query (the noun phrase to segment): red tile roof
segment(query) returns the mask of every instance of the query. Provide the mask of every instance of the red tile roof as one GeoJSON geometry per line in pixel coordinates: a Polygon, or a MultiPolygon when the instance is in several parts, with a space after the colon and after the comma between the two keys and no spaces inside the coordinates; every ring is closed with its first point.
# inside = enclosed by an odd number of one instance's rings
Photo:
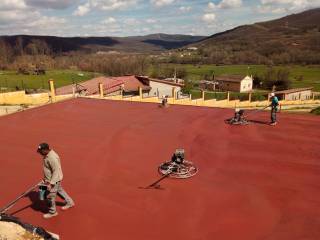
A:
{"type": "Polygon", "coordinates": [[[121,80],[124,82],[124,86],[123,90],[126,92],[134,92],[139,90],[139,86],[140,88],[141,86],[142,90],[149,90],[152,88],[149,86],[140,79],[140,77],[134,76],[124,76],[122,77],[117,77],[117,79],[121,80]]]}
{"type": "Polygon", "coordinates": [[[236,75],[223,75],[215,77],[215,81],[219,81],[232,82],[236,82],[238,83],[242,81],[246,76],[236,75]]]}
{"type": "Polygon", "coordinates": [[[94,95],[99,93],[99,83],[103,84],[104,93],[106,94],[121,90],[121,88],[126,92],[135,92],[139,91],[139,86],[144,90],[150,90],[151,88],[139,80],[138,77],[131,75],[132,76],[114,77],[99,77],[74,85],[70,85],[59,88],[56,89],[56,95],[73,94],[73,89],[75,86],[77,90],[85,90],[87,95],[94,95]]]}

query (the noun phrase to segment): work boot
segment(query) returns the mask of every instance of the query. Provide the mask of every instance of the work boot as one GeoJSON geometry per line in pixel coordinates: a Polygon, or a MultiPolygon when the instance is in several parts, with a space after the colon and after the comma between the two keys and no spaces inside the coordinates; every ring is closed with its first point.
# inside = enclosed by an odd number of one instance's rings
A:
{"type": "Polygon", "coordinates": [[[71,204],[67,203],[66,205],[61,208],[63,211],[64,209],[64,211],[69,209],[75,206],[75,204],[73,203],[71,204]]]}
{"type": "Polygon", "coordinates": [[[56,212],[54,213],[48,213],[43,215],[43,216],[45,219],[49,219],[58,215],[58,213],[56,212]]]}
{"type": "Polygon", "coordinates": [[[269,125],[273,126],[277,125],[277,122],[274,122],[269,125]]]}

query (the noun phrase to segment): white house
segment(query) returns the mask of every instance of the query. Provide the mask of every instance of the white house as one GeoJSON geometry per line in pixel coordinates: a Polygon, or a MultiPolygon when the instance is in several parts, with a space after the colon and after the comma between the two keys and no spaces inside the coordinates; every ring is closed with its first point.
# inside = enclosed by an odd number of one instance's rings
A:
{"type": "Polygon", "coordinates": [[[280,91],[275,92],[275,95],[281,100],[308,100],[312,98],[313,94],[313,88],[311,87],[307,88],[301,88],[291,89],[280,91]]]}
{"type": "Polygon", "coordinates": [[[148,81],[148,84],[151,88],[150,92],[148,94],[150,97],[155,96],[161,97],[164,95],[172,96],[173,94],[173,89],[176,93],[176,97],[177,96],[181,93],[181,91],[184,85],[180,83],[174,83],[176,82],[162,80],[150,78],[146,78],[144,79],[148,81]]]}

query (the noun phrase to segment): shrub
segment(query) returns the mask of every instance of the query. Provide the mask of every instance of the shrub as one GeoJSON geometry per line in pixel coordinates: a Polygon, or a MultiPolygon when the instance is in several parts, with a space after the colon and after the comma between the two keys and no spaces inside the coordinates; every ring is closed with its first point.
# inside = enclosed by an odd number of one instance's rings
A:
{"type": "Polygon", "coordinates": [[[320,115],[320,107],[318,107],[314,109],[311,111],[311,113],[316,115],[320,115]]]}
{"type": "Polygon", "coordinates": [[[192,90],[194,87],[194,86],[193,82],[189,80],[185,80],[184,83],[184,87],[182,88],[182,92],[185,94],[191,94],[192,90]]]}

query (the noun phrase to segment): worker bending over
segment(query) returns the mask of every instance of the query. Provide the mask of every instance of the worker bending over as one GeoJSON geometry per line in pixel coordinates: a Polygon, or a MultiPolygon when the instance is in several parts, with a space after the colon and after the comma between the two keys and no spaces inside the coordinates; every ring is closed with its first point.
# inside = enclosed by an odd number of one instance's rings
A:
{"type": "Polygon", "coordinates": [[[161,107],[168,107],[168,99],[166,95],[163,95],[163,97],[161,103],[161,107]]]}
{"type": "Polygon", "coordinates": [[[234,121],[236,122],[240,122],[245,121],[244,110],[236,110],[235,112],[234,121]]]}

